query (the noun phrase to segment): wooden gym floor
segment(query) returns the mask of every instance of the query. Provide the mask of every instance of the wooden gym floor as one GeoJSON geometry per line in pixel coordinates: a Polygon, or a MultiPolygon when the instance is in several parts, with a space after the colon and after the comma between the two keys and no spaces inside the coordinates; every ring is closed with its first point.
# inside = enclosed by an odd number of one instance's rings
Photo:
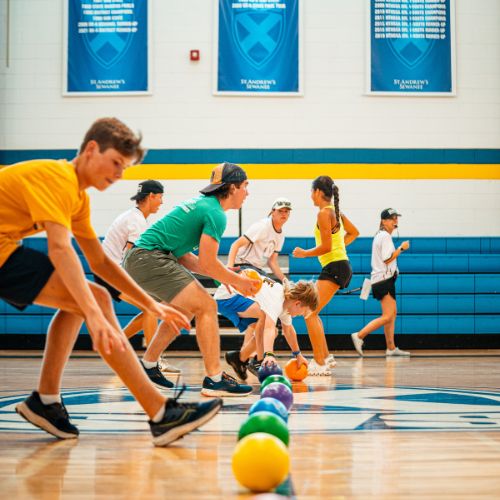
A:
{"type": "MultiPolygon", "coordinates": [[[[386,359],[382,352],[371,352],[363,359],[341,352],[337,353],[338,364],[332,377],[310,377],[295,386],[295,402],[289,421],[291,436],[291,476],[273,498],[500,498],[500,351],[415,351],[410,359],[386,359]]],[[[203,428],[166,448],[153,448],[144,415],[119,380],[94,353],[78,353],[70,360],[64,381],[64,396],[69,413],[81,432],[79,440],[59,441],[25,423],[14,411],[14,405],[36,387],[41,353],[0,351],[0,494],[2,498],[81,498],[132,499],[249,498],[253,496],[239,487],[231,473],[231,457],[238,429],[250,406],[258,397],[258,384],[250,398],[226,398],[223,412],[203,428]]],[[[189,385],[183,399],[198,399],[203,372],[201,359],[193,353],[171,353],[170,361],[183,369],[183,381],[189,385]]]]}

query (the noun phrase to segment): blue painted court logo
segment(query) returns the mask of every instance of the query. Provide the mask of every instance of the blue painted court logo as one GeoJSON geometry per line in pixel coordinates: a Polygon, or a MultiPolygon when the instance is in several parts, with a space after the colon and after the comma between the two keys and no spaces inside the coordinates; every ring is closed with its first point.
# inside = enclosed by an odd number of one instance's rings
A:
{"type": "Polygon", "coordinates": [[[233,39],[240,52],[249,63],[256,68],[260,68],[266,64],[274,55],[279,48],[284,38],[285,32],[285,12],[283,8],[262,13],[257,13],[253,10],[242,11],[234,14],[233,33],[233,39]]]}
{"type": "MultiPolygon", "coordinates": [[[[412,387],[397,387],[309,386],[302,384],[295,385],[294,402],[288,425],[292,432],[301,434],[324,433],[328,434],[361,431],[500,431],[500,392],[492,392],[442,388],[412,387]]],[[[137,403],[126,389],[103,389],[92,388],[84,390],[71,390],[63,393],[65,403],[73,423],[77,425],[82,433],[101,433],[116,434],[149,433],[147,418],[137,403]]],[[[257,394],[242,398],[230,398],[226,400],[222,412],[200,430],[205,434],[235,434],[246,417],[249,407],[259,398],[257,394]]],[[[42,432],[26,422],[15,413],[15,405],[24,399],[28,394],[0,397],[0,432],[18,432],[27,433],[42,432]]],[[[200,387],[190,386],[188,399],[197,399],[200,387]]]]}
{"type": "Polygon", "coordinates": [[[390,48],[398,60],[408,68],[413,68],[419,65],[426,58],[433,48],[435,41],[434,39],[395,39],[387,39],[390,48]]]}

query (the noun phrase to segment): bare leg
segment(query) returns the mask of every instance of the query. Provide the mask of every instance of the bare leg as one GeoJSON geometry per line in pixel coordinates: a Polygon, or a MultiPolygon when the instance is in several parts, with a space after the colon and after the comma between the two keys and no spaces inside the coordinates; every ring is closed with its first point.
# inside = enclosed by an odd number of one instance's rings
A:
{"type": "Polygon", "coordinates": [[[141,312],[133,318],[124,328],[123,330],[127,338],[131,338],[143,329],[143,320],[144,314],[145,313],[141,312]]]}
{"type": "Polygon", "coordinates": [[[247,361],[256,351],[256,347],[255,330],[257,323],[254,323],[248,327],[245,333],[245,339],[249,340],[245,343],[244,343],[240,351],[240,361],[247,361]]]}
{"type": "Polygon", "coordinates": [[[341,287],[337,284],[327,280],[318,280],[317,285],[319,300],[318,308],[315,311],[305,318],[307,328],[313,350],[313,355],[316,362],[321,365],[325,365],[325,360],[329,353],[326,342],[323,324],[319,315],[321,311],[329,302],[338,290],[341,287]]]}
{"type": "MultiPolygon", "coordinates": [[[[397,312],[395,299],[389,294],[388,294],[381,299],[382,314],[380,317],[373,320],[366,325],[358,332],[358,337],[363,340],[368,334],[381,327],[395,320],[397,312]]],[[[394,344],[394,337],[392,337],[392,341],[394,344]]]]}
{"type": "MultiPolygon", "coordinates": [[[[396,346],[395,345],[394,336],[395,328],[395,324],[397,313],[397,304],[394,299],[394,309],[392,318],[384,327],[384,334],[385,336],[387,349],[394,350],[396,346]]],[[[390,299],[393,297],[389,295],[390,299]]]]}
{"type": "MultiPolygon", "coordinates": [[[[148,345],[147,349],[143,357],[144,361],[151,362],[156,362],[160,357],[162,353],[171,343],[176,337],[177,333],[169,326],[162,321],[159,326],[148,345]]],[[[181,311],[187,316],[190,321],[193,315],[185,311],[181,311]]],[[[153,317],[155,322],[156,324],[156,318],[153,317]]],[[[167,305],[174,305],[171,303],[167,305]]]]}
{"type": "MultiPolygon", "coordinates": [[[[50,328],[49,334],[48,345],[45,351],[42,371],[39,386],[47,394],[58,394],[60,389],[62,373],[76,338],[75,330],[84,315],[55,271],[36,299],[35,303],[45,306],[63,309],[67,314],[58,314],[50,328]],[[58,328],[67,326],[73,329],[69,333],[58,328]],[[78,322],[72,315],[80,318],[78,322]]],[[[166,399],[152,384],[149,380],[130,345],[127,342],[125,351],[119,352],[113,350],[110,354],[100,353],[103,358],[118,375],[150,417],[154,416],[164,404],[166,399]]],[[[111,298],[105,289],[93,283],[88,283],[107,320],[119,330],[119,325],[113,309],[111,298]]]]}
{"type": "MultiPolygon", "coordinates": [[[[215,301],[201,285],[196,279],[183,289],[169,304],[187,312],[188,318],[194,316],[196,320],[196,334],[199,347],[203,357],[206,372],[209,377],[217,374],[222,371],[220,359],[220,342],[217,315],[217,307],[215,301]]],[[[149,345],[145,355],[145,360],[151,359],[152,360],[158,359],[158,357],[164,349],[168,340],[168,330],[160,327],[149,345]]]]}
{"type": "MultiPolygon", "coordinates": [[[[242,351],[244,347],[245,346],[254,340],[254,331],[252,325],[245,331],[242,347],[242,351]]],[[[246,359],[250,358],[251,356],[255,354],[255,351],[248,353],[248,357],[246,359]]],[[[243,358],[242,361],[244,361],[243,358]]]]}
{"type": "MultiPolygon", "coordinates": [[[[146,345],[149,345],[158,327],[158,322],[155,316],[143,311],[134,317],[124,329],[127,338],[130,338],[140,331],[142,330],[146,341],[146,345]]],[[[140,309],[139,305],[130,297],[126,295],[121,295],[120,298],[140,309]]]]}
{"type": "MultiPolygon", "coordinates": [[[[143,321],[143,328],[144,336],[146,341],[146,345],[150,344],[157,330],[158,326],[158,319],[153,315],[149,313],[144,312],[143,321]]],[[[176,334],[172,336],[172,340],[177,336],[176,334]]],[[[167,346],[171,343],[169,342],[167,346]]]]}
{"type": "Polygon", "coordinates": [[[61,383],[64,369],[68,361],[82,325],[83,321],[82,317],[72,313],[58,310],[51,321],[48,331],[40,375],[38,389],[39,393],[44,394],[60,394],[61,390],[61,383]]]}
{"type": "Polygon", "coordinates": [[[238,316],[245,318],[255,318],[258,320],[248,327],[245,333],[244,342],[240,352],[240,361],[246,361],[258,350],[257,345],[261,339],[264,316],[258,304],[255,301],[249,308],[242,312],[238,313],[238,316]]]}

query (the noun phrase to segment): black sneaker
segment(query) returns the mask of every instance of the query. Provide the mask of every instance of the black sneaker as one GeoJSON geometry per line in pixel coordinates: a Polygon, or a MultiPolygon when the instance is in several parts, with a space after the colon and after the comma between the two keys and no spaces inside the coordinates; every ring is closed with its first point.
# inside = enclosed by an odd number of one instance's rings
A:
{"type": "Polygon", "coordinates": [[[240,361],[240,351],[228,351],[225,355],[225,359],[228,364],[233,368],[238,377],[242,380],[247,380],[247,362],[240,361]]]}
{"type": "Polygon", "coordinates": [[[256,357],[254,357],[249,360],[247,367],[247,370],[251,372],[254,376],[258,378],[258,373],[261,366],[261,361],[258,361],[256,357]]]}
{"type": "Polygon", "coordinates": [[[161,371],[158,362],[154,367],[150,368],[146,368],[141,360],[141,365],[142,365],[148,377],[153,384],[160,389],[169,389],[174,388],[175,384],[169,380],[163,375],[161,371]]]}
{"type": "Polygon", "coordinates": [[[219,411],[222,407],[223,403],[221,399],[214,399],[207,402],[199,403],[179,403],[178,400],[184,391],[185,385],[174,399],[168,399],[165,405],[165,413],[163,419],[157,423],[149,421],[150,428],[153,435],[153,442],[155,446],[165,446],[186,434],[198,428],[213,418],[219,411]]]}
{"type": "Polygon", "coordinates": [[[68,413],[63,403],[55,403],[48,405],[44,405],[41,400],[38,392],[34,391],[27,399],[17,405],[15,409],[17,413],[29,422],[43,430],[61,439],[73,439],[78,437],[79,433],[79,429],[70,422],[68,413]]]}
{"type": "Polygon", "coordinates": [[[252,387],[244,384],[240,384],[232,377],[223,371],[222,374],[221,381],[217,382],[214,381],[210,378],[208,376],[204,378],[202,386],[201,394],[205,396],[248,396],[252,391],[252,387]]]}

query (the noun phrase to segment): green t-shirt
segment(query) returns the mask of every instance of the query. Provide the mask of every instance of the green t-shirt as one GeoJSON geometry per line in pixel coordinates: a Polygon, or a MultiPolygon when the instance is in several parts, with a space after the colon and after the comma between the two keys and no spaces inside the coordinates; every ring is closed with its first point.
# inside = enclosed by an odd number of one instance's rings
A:
{"type": "Polygon", "coordinates": [[[227,221],[226,215],[219,202],[215,196],[200,195],[185,201],[174,207],[168,214],[148,228],[134,244],[138,247],[150,250],[158,249],[172,252],[176,257],[180,257],[198,248],[202,234],[207,234],[219,242],[225,230],[227,221]]]}

